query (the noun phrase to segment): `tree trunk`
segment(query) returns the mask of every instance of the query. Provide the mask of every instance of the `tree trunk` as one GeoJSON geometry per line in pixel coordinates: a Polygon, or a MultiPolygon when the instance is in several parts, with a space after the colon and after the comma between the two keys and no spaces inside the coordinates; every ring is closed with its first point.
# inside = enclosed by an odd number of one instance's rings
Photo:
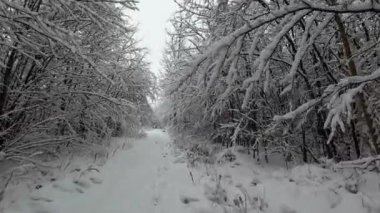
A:
{"type": "Polygon", "coordinates": [[[0,116],[4,114],[4,109],[6,105],[8,92],[9,86],[11,82],[10,81],[10,80],[12,69],[16,59],[16,50],[14,49],[12,49],[9,54],[9,56],[6,65],[3,72],[2,73],[2,83],[0,95],[0,116]]]}
{"type": "MultiPolygon", "coordinates": [[[[357,105],[359,109],[359,113],[362,112],[363,114],[363,118],[368,128],[368,131],[370,139],[368,142],[371,149],[372,154],[380,154],[380,143],[378,143],[378,137],[376,133],[376,130],[374,126],[373,121],[370,115],[367,110],[367,105],[364,97],[362,93],[360,93],[359,95],[358,93],[358,97],[356,100],[357,105]]],[[[355,76],[358,75],[357,68],[355,63],[352,58],[351,60],[352,54],[350,44],[347,33],[346,33],[344,25],[339,15],[337,13],[334,18],[335,18],[335,22],[337,23],[339,33],[340,33],[343,44],[343,48],[345,57],[348,61],[349,71],[351,76],[355,76]]]]}
{"type": "Polygon", "coordinates": [[[304,163],[308,163],[307,149],[306,140],[306,134],[304,128],[302,131],[302,149],[303,159],[304,163]]]}
{"type": "Polygon", "coordinates": [[[359,145],[360,143],[358,139],[356,134],[356,130],[355,126],[354,121],[351,121],[351,127],[352,135],[354,142],[354,146],[357,158],[360,158],[361,156],[360,145],[359,145]]]}

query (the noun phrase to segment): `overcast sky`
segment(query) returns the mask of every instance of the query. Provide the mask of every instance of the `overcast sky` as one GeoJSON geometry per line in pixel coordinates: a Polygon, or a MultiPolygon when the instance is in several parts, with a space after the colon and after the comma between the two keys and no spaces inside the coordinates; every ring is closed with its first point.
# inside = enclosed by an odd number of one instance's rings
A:
{"type": "Polygon", "coordinates": [[[165,29],[167,25],[169,19],[174,12],[176,6],[173,0],[139,0],[138,6],[139,10],[132,15],[134,22],[138,24],[138,38],[140,38],[143,46],[149,49],[149,55],[148,60],[152,63],[151,66],[152,71],[157,75],[160,71],[160,64],[166,40],[166,33],[165,29]]]}

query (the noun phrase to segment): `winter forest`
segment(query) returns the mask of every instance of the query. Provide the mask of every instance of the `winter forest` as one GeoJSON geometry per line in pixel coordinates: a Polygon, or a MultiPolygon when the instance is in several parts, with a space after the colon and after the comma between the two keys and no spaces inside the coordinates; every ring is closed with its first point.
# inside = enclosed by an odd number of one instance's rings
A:
{"type": "Polygon", "coordinates": [[[113,212],[149,213],[153,212],[236,213],[315,213],[319,212],[356,213],[380,213],[380,90],[376,89],[380,84],[380,0],[170,0],[176,8],[167,21],[165,47],[162,52],[160,73],[153,73],[148,50],[137,36],[140,27],[132,21],[131,14],[139,10],[140,0],[0,0],[0,213],[113,212]]]}

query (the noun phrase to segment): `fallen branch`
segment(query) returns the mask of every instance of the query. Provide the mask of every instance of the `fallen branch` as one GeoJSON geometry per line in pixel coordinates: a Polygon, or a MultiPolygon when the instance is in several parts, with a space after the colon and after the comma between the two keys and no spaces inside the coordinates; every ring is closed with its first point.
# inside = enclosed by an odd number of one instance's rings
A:
{"type": "Polygon", "coordinates": [[[344,161],[337,164],[336,164],[335,168],[341,169],[346,168],[351,168],[366,169],[371,165],[373,164],[374,166],[378,167],[378,164],[375,163],[380,163],[380,155],[376,155],[378,156],[373,156],[356,160],[350,161],[344,161]]]}

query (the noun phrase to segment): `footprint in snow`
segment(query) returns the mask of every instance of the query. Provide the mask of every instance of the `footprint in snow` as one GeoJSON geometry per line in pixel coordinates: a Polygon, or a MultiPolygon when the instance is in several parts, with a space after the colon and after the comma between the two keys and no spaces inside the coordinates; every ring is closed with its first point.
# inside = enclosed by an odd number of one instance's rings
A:
{"type": "Polygon", "coordinates": [[[86,189],[90,188],[91,184],[89,182],[82,180],[74,180],[73,183],[81,187],[86,189]]]}
{"type": "Polygon", "coordinates": [[[156,206],[158,205],[160,200],[158,196],[155,196],[153,199],[153,205],[156,206]]]}
{"type": "Polygon", "coordinates": [[[48,198],[37,196],[31,196],[30,199],[34,201],[41,201],[49,203],[54,201],[53,200],[48,198]]]}
{"type": "Polygon", "coordinates": [[[72,182],[76,185],[73,186],[72,184],[53,184],[53,187],[58,189],[62,191],[62,192],[71,193],[84,193],[83,188],[87,188],[86,189],[90,187],[90,183],[81,181],[74,181],[72,182]]]}
{"type": "Polygon", "coordinates": [[[330,208],[334,208],[338,206],[342,201],[342,197],[336,190],[330,189],[329,190],[327,196],[328,201],[330,204],[330,208]]]}
{"type": "Polygon", "coordinates": [[[103,180],[99,178],[95,177],[90,177],[90,181],[95,184],[102,184],[103,182],[103,180]]]}
{"type": "Polygon", "coordinates": [[[75,190],[79,193],[83,194],[85,192],[83,190],[79,188],[75,188],[75,190]]]}
{"type": "Polygon", "coordinates": [[[185,204],[189,204],[193,202],[197,202],[200,200],[197,198],[186,196],[180,196],[180,198],[181,202],[185,204]]]}
{"type": "Polygon", "coordinates": [[[62,191],[63,192],[70,193],[74,193],[75,191],[75,189],[65,186],[63,186],[59,184],[54,184],[52,185],[54,189],[55,188],[56,188],[62,191]]]}

